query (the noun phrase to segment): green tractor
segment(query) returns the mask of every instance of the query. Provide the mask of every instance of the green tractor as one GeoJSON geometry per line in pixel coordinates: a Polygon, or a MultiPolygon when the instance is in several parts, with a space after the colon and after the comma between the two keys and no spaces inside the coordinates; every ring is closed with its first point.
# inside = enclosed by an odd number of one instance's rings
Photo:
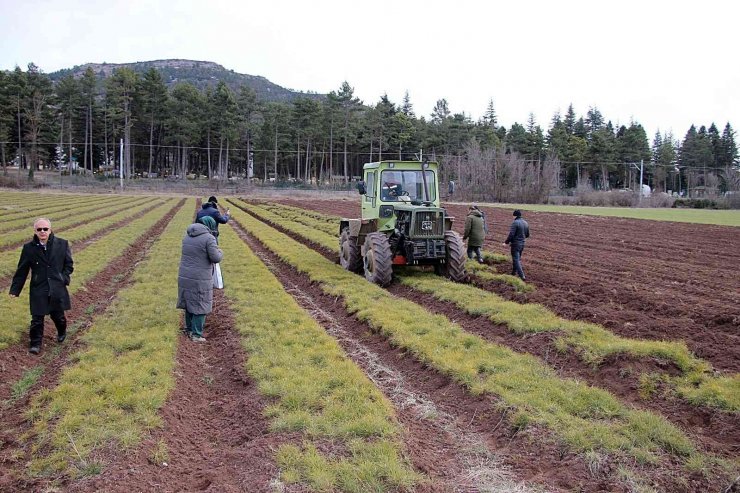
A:
{"type": "Polygon", "coordinates": [[[434,162],[404,161],[382,161],[363,165],[363,181],[358,183],[358,190],[361,195],[362,219],[341,219],[339,231],[340,263],[346,270],[364,274],[369,281],[385,287],[392,281],[393,265],[433,265],[437,274],[445,276],[457,282],[464,282],[468,279],[465,267],[466,256],[462,239],[459,234],[451,230],[453,220],[440,205],[438,178],[438,164],[434,162]]]}

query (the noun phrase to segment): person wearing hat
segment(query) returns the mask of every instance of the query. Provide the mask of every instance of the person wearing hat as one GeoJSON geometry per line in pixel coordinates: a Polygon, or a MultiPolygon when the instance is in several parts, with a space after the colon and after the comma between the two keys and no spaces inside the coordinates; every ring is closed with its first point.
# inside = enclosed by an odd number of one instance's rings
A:
{"type": "Polygon", "coordinates": [[[228,207],[223,215],[218,208],[218,202],[216,196],[210,196],[206,202],[202,204],[201,210],[197,212],[196,221],[198,223],[202,223],[202,218],[207,216],[213,218],[216,223],[216,229],[214,235],[218,240],[218,224],[226,224],[230,217],[228,207]]]}
{"type": "Polygon", "coordinates": [[[528,223],[523,219],[521,210],[518,209],[513,211],[514,220],[511,225],[509,234],[503,245],[509,244],[511,248],[512,264],[512,275],[516,275],[524,281],[527,281],[521,265],[521,257],[524,249],[526,238],[530,237],[528,223]]]}
{"type": "Polygon", "coordinates": [[[467,254],[468,258],[472,259],[474,254],[479,263],[483,263],[481,250],[485,237],[485,228],[484,215],[476,205],[472,204],[467,215],[464,229],[463,240],[467,240],[468,244],[467,249],[467,254]]]}

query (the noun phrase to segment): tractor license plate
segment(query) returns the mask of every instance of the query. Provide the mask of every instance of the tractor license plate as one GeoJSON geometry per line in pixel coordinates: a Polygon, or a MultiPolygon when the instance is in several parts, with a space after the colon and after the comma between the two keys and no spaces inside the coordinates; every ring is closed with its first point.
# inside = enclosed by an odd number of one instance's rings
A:
{"type": "Polygon", "coordinates": [[[433,221],[422,221],[421,224],[421,229],[424,231],[432,231],[433,229],[433,221]]]}

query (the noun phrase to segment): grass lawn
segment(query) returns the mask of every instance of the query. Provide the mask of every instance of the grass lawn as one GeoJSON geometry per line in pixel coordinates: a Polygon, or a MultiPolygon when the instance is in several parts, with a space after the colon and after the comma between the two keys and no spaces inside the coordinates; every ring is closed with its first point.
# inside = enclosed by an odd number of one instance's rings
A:
{"type": "Polygon", "coordinates": [[[740,227],[740,210],[677,209],[663,208],[630,208],[608,207],[567,206],[526,204],[478,203],[482,205],[510,209],[521,209],[526,215],[527,211],[575,214],[655,220],[718,225],[740,227]]]}

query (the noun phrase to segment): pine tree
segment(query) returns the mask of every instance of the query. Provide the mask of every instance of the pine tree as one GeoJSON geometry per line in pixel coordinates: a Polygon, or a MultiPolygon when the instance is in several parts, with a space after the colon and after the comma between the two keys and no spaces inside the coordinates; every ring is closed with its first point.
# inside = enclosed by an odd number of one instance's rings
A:
{"type": "Polygon", "coordinates": [[[87,169],[88,160],[90,165],[89,169],[92,173],[94,164],[93,153],[94,131],[94,120],[93,116],[96,108],[95,101],[97,94],[97,79],[91,67],[88,67],[80,80],[80,84],[83,101],[86,106],[86,115],[85,134],[86,138],[84,147],[83,168],[87,169]]]}
{"type": "Polygon", "coordinates": [[[494,130],[498,127],[498,122],[493,99],[491,98],[489,102],[485,112],[483,116],[483,123],[487,126],[494,130]]]}
{"type": "Polygon", "coordinates": [[[416,117],[415,116],[412,103],[411,104],[410,100],[408,89],[404,95],[401,108],[401,112],[406,116],[412,119],[416,117]]]}
{"type": "Polygon", "coordinates": [[[46,74],[42,73],[35,64],[29,63],[26,76],[28,100],[27,98],[24,112],[27,134],[31,144],[31,148],[28,179],[34,180],[34,171],[38,166],[40,157],[39,150],[39,138],[44,126],[51,121],[50,101],[53,96],[53,89],[51,81],[46,74]]]}
{"type": "Polygon", "coordinates": [[[149,146],[148,173],[152,173],[152,169],[154,160],[154,148],[155,130],[159,130],[166,118],[165,111],[167,107],[168,93],[160,72],[152,67],[145,73],[140,81],[138,90],[140,94],[142,105],[142,110],[148,126],[149,142],[149,146]]]}
{"type": "Polygon", "coordinates": [[[570,104],[567,111],[564,121],[565,128],[568,134],[571,135],[575,134],[576,130],[576,116],[572,104],[570,104]]]}
{"type": "Polygon", "coordinates": [[[735,133],[729,122],[728,122],[724,128],[721,139],[721,149],[720,166],[725,167],[738,166],[738,148],[735,142],[735,133]]]}

